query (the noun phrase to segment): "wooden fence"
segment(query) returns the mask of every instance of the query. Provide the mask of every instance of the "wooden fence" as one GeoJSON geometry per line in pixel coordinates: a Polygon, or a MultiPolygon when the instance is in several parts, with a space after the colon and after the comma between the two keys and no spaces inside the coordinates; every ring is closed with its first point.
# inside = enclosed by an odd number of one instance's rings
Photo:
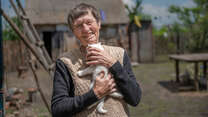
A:
{"type": "Polygon", "coordinates": [[[25,66],[27,64],[26,60],[27,62],[26,48],[24,44],[19,40],[4,40],[3,43],[3,50],[4,68],[5,71],[10,72],[16,71],[19,66],[25,66]]]}

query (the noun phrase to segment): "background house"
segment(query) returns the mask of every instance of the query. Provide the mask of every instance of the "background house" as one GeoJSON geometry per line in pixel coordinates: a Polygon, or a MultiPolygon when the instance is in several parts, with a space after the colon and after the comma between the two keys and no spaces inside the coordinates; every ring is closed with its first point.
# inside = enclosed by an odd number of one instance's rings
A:
{"type": "Polygon", "coordinates": [[[130,24],[129,27],[128,33],[129,37],[129,45],[130,53],[132,61],[136,63],[147,62],[152,62],[154,61],[155,51],[155,43],[154,38],[152,32],[152,28],[153,28],[151,20],[142,20],[140,21],[142,26],[140,28],[133,23],[130,24]]]}
{"type": "Polygon", "coordinates": [[[67,22],[67,18],[69,10],[73,8],[76,5],[82,2],[94,5],[95,7],[99,9],[102,16],[102,25],[100,35],[100,39],[104,44],[122,46],[125,48],[128,48],[127,25],[129,20],[128,19],[127,12],[126,14],[124,5],[121,0],[65,0],[26,0],[26,11],[29,17],[34,25],[38,31],[45,44],[46,48],[49,53],[50,56],[55,60],[60,54],[69,50],[77,47],[77,42],[70,29],[68,29],[67,22]]]}
{"type": "MultiPolygon", "coordinates": [[[[133,26],[131,29],[129,25],[129,19],[123,3],[122,0],[112,0],[114,1],[106,0],[25,0],[25,9],[30,19],[34,25],[43,41],[48,52],[51,57],[55,61],[60,54],[70,50],[70,49],[79,47],[77,41],[71,31],[67,25],[67,17],[69,10],[77,4],[82,2],[94,5],[96,7],[97,7],[102,15],[102,25],[100,33],[100,39],[103,44],[118,46],[125,48],[130,56],[131,56],[132,62],[152,62],[154,59],[154,41],[152,35],[152,22],[147,20],[141,21],[142,27],[140,28],[133,26]],[[127,30],[131,31],[128,35],[127,30]]],[[[4,62],[8,64],[5,68],[9,71],[15,71],[19,66],[24,65],[25,61],[22,61],[27,59],[25,55],[26,51],[25,46],[20,44],[14,44],[16,49],[12,52],[9,48],[13,46],[14,41],[10,43],[7,39],[4,43],[4,62]],[[18,62],[13,61],[14,56],[18,62]],[[20,51],[23,54],[17,53],[20,51]],[[11,54],[5,54],[9,52],[11,54]]]]}

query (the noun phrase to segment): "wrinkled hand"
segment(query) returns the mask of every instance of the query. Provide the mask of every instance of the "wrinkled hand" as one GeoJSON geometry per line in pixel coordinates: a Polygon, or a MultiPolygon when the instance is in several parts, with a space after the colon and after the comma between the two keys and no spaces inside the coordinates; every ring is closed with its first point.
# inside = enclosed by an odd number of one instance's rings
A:
{"type": "Polygon", "coordinates": [[[116,87],[115,89],[116,85],[115,82],[111,75],[112,74],[108,74],[108,75],[105,79],[104,77],[104,73],[100,73],[98,77],[97,77],[94,85],[93,90],[98,99],[100,99],[105,96],[110,94],[116,91],[116,87]]]}
{"type": "Polygon", "coordinates": [[[109,68],[115,63],[116,63],[117,60],[115,59],[111,56],[105,51],[95,48],[91,47],[87,47],[86,50],[87,50],[86,59],[87,60],[86,64],[89,65],[102,65],[108,68],[109,68]]]}

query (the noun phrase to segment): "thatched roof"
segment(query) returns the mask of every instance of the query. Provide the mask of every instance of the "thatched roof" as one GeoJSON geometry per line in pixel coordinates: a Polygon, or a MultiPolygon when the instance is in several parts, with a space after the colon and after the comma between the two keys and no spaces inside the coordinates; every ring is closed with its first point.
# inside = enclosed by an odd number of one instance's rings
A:
{"type": "Polygon", "coordinates": [[[123,3],[122,0],[26,0],[26,11],[31,20],[35,25],[54,24],[66,24],[67,22],[67,15],[70,9],[76,7],[74,6],[82,2],[85,3],[91,4],[93,5],[100,10],[104,11],[105,13],[105,20],[101,22],[103,23],[101,24],[120,24],[127,23],[128,21],[127,13],[125,12],[125,8],[123,3]]]}

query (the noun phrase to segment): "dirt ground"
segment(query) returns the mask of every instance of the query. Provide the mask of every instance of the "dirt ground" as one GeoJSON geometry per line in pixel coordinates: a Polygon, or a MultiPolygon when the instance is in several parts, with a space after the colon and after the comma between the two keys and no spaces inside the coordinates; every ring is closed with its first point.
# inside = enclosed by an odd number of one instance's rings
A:
{"type": "MultiPolygon", "coordinates": [[[[159,62],[158,62],[151,64],[141,64],[137,67],[134,68],[134,72],[136,75],[137,79],[140,83],[143,91],[142,99],[140,103],[137,107],[130,107],[130,109],[132,117],[208,117],[208,92],[203,90],[199,92],[197,92],[193,90],[187,90],[179,91],[175,89],[177,87],[170,87],[172,86],[167,87],[164,85],[169,85],[173,84],[169,81],[175,81],[175,76],[173,75],[175,72],[174,66],[174,62],[168,60],[167,56],[160,58],[160,59],[165,61],[159,62]]],[[[182,63],[181,65],[180,63],[181,73],[185,72],[184,71],[185,67],[188,63],[182,63]]]]}
{"type": "MultiPolygon", "coordinates": [[[[7,73],[5,74],[7,79],[5,81],[6,86],[9,90],[9,88],[14,88],[23,89],[24,93],[23,92],[23,96],[22,100],[27,103],[26,104],[22,104],[20,109],[8,108],[10,109],[6,110],[6,114],[8,117],[12,117],[13,114],[17,112],[19,113],[19,117],[50,117],[50,115],[42,100],[39,92],[35,93],[32,99],[33,99],[33,101],[32,103],[28,103],[26,100],[29,98],[28,93],[27,94],[29,88],[37,88],[35,82],[34,78],[33,80],[33,75],[31,71],[30,70],[26,72],[25,77],[26,78],[20,78],[16,77],[18,76],[17,72],[7,73]]],[[[52,78],[50,78],[49,74],[43,70],[42,69],[38,69],[40,70],[37,70],[38,78],[41,88],[48,102],[50,106],[50,104],[52,89],[52,78]]]]}
{"type": "MultiPolygon", "coordinates": [[[[140,103],[137,107],[130,107],[131,117],[208,117],[208,91],[201,91],[199,92],[187,90],[182,91],[178,91],[172,90],[176,87],[171,87],[171,83],[170,81],[174,82],[175,78],[173,74],[174,74],[174,63],[168,60],[167,56],[157,59],[161,60],[154,63],[143,64],[139,64],[137,67],[133,67],[134,72],[136,76],[137,80],[140,84],[142,88],[142,99],[140,103]],[[169,87],[165,87],[168,85],[169,87]]],[[[34,99],[34,102],[25,104],[18,110],[19,114],[19,117],[51,117],[44,105],[39,93],[37,93],[34,99]]],[[[24,90],[24,99],[28,99],[27,92],[27,88],[35,88],[36,86],[31,73],[32,72],[28,71],[24,79],[17,78],[17,72],[9,73],[5,73],[6,77],[5,83],[8,88],[16,87],[24,90]]],[[[42,70],[38,70],[38,74],[41,86],[43,90],[49,104],[50,104],[51,95],[52,89],[52,80],[46,72],[42,70]]],[[[11,117],[11,115],[16,110],[8,108],[6,112],[7,117],[11,117]]],[[[184,62],[181,66],[184,68],[185,64],[184,62]]]]}

